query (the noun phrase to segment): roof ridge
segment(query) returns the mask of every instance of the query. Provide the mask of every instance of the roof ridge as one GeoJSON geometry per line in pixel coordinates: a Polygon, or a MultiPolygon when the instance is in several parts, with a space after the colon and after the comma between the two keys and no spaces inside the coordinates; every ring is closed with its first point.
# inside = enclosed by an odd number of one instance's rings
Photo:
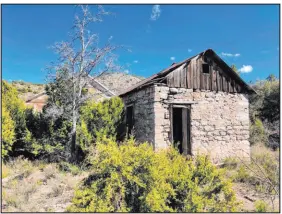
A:
{"type": "Polygon", "coordinates": [[[46,91],[42,91],[44,92],[41,92],[31,97],[24,102],[29,102],[37,98],[46,94],[46,91]]]}
{"type": "Polygon", "coordinates": [[[156,78],[163,75],[166,75],[183,64],[188,62],[192,60],[194,58],[205,54],[209,52],[210,52],[215,56],[218,61],[226,67],[226,65],[228,69],[232,74],[237,80],[241,81],[249,91],[252,91],[256,93],[254,89],[247,84],[238,74],[219,57],[213,49],[209,48],[197,54],[178,63],[175,63],[170,66],[151,76],[139,82],[135,85],[125,90],[121,93],[118,95],[120,96],[124,95],[136,89],[140,88],[146,84],[146,86],[150,84],[150,80],[151,81],[156,78]]]}

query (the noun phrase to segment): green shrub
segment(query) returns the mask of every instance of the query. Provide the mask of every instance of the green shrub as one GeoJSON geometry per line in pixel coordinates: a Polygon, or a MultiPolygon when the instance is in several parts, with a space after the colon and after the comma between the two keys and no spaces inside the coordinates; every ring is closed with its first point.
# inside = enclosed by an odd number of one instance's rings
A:
{"type": "Polygon", "coordinates": [[[90,101],[85,104],[81,109],[81,120],[79,124],[77,132],[78,138],[79,143],[82,150],[86,153],[88,153],[90,148],[94,141],[98,141],[100,139],[104,136],[111,138],[116,139],[118,130],[122,123],[122,115],[124,106],[121,98],[117,97],[112,98],[101,102],[90,101]]]}
{"type": "Polygon", "coordinates": [[[236,169],[239,163],[239,161],[235,158],[231,157],[227,157],[229,158],[224,159],[222,167],[223,167],[230,170],[235,169],[236,169]]]}
{"type": "MultiPolygon", "coordinates": [[[[19,98],[17,90],[12,84],[10,84],[4,80],[2,82],[2,106],[5,110],[4,114],[8,113],[10,117],[14,124],[14,134],[15,132],[14,142],[10,144],[13,147],[10,150],[9,154],[12,156],[16,156],[27,151],[27,149],[30,145],[30,133],[26,127],[25,110],[26,109],[23,101],[19,98]]],[[[3,127],[7,129],[9,127],[3,127]]]]}
{"type": "Polygon", "coordinates": [[[251,145],[253,145],[257,143],[260,143],[265,144],[267,141],[267,136],[266,132],[264,128],[264,126],[261,120],[257,118],[255,118],[254,122],[251,126],[250,131],[250,141],[251,145]]]}
{"type": "Polygon", "coordinates": [[[252,171],[252,177],[251,182],[255,185],[257,190],[266,194],[270,197],[279,195],[279,190],[280,180],[279,176],[280,172],[279,161],[279,151],[272,151],[264,146],[258,146],[254,148],[252,148],[252,161],[250,167],[252,171]]]}
{"type": "Polygon", "coordinates": [[[60,162],[59,165],[58,164],[60,170],[64,172],[70,172],[72,175],[76,175],[80,174],[81,171],[79,167],[70,163],[66,162],[60,162]]]}
{"type": "Polygon", "coordinates": [[[22,94],[25,93],[29,92],[28,91],[28,89],[26,88],[18,88],[17,91],[22,94]]]}
{"type": "Polygon", "coordinates": [[[10,115],[5,106],[4,104],[2,107],[2,145],[1,149],[2,153],[2,158],[4,158],[8,156],[8,152],[12,150],[12,146],[15,140],[15,126],[14,122],[10,116],[10,115]]]}
{"type": "Polygon", "coordinates": [[[245,182],[249,181],[250,177],[251,177],[249,173],[249,172],[244,165],[241,165],[234,176],[233,175],[233,180],[237,182],[245,182]]]}
{"type": "Polygon", "coordinates": [[[206,156],[200,156],[194,161],[179,154],[174,148],[167,151],[154,152],[152,146],[147,143],[138,144],[132,139],[118,145],[115,141],[108,139],[103,139],[97,144],[92,161],[92,168],[93,172],[88,178],[84,180],[79,189],[76,190],[72,205],[67,210],[71,212],[221,212],[235,211],[238,207],[230,181],[225,180],[222,171],[217,169],[206,156]]]}
{"type": "Polygon", "coordinates": [[[255,203],[255,211],[258,212],[267,212],[268,207],[267,203],[261,200],[257,200],[255,203]]]}
{"type": "Polygon", "coordinates": [[[28,86],[27,91],[28,92],[32,92],[32,90],[30,86],[28,86]]]}

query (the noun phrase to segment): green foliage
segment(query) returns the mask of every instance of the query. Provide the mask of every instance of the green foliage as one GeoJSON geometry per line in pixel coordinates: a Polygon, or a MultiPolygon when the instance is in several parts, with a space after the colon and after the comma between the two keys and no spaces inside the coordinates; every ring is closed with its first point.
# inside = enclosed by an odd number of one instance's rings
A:
{"type": "Polygon", "coordinates": [[[15,134],[15,138],[14,142],[9,145],[12,145],[11,155],[17,155],[21,152],[26,151],[30,144],[30,133],[26,127],[25,112],[26,109],[23,101],[18,97],[18,93],[16,88],[15,87],[4,80],[2,82],[2,106],[9,114],[11,118],[14,123],[15,128],[14,130],[15,134]]]}
{"type": "Polygon", "coordinates": [[[262,147],[258,147],[256,151],[252,153],[252,162],[250,166],[252,171],[252,181],[254,185],[255,183],[257,190],[258,190],[269,195],[277,195],[279,191],[279,186],[280,182],[279,175],[280,174],[279,167],[279,152],[272,152],[262,147]]]}
{"type": "Polygon", "coordinates": [[[253,86],[257,93],[250,96],[250,114],[252,125],[254,125],[253,129],[250,134],[251,141],[254,143],[259,141],[261,139],[255,139],[257,134],[256,130],[257,128],[255,123],[257,123],[257,119],[260,119],[262,121],[265,131],[265,138],[262,139],[266,145],[276,150],[279,146],[279,138],[280,134],[279,129],[280,107],[280,94],[279,81],[274,75],[270,75],[266,80],[262,81],[257,81],[253,86]]]}
{"type": "Polygon", "coordinates": [[[60,170],[64,172],[69,172],[73,175],[77,175],[81,173],[81,169],[77,166],[67,162],[61,161],[63,162],[58,163],[60,164],[58,165],[60,170]]]}
{"type": "Polygon", "coordinates": [[[152,146],[147,143],[138,144],[131,139],[119,145],[112,139],[104,139],[98,142],[92,160],[92,169],[93,173],[81,184],[80,188],[76,190],[72,205],[67,210],[71,212],[229,212],[237,211],[238,205],[230,182],[224,179],[222,171],[217,169],[209,160],[207,157],[200,156],[194,161],[179,154],[174,148],[167,151],[154,152],[152,146]]]}
{"type": "Polygon", "coordinates": [[[32,153],[38,158],[43,158],[49,161],[58,161],[67,159],[67,154],[69,139],[69,134],[71,130],[71,123],[61,118],[54,120],[44,117],[44,114],[38,113],[29,112],[28,117],[27,115],[28,126],[32,133],[32,139],[34,139],[31,148],[32,153]]]}
{"type": "Polygon", "coordinates": [[[17,92],[24,94],[22,93],[27,93],[28,91],[28,89],[26,88],[21,88],[17,89],[19,91],[17,92]]]}
{"type": "Polygon", "coordinates": [[[230,157],[229,157],[225,159],[224,159],[222,168],[223,167],[227,169],[230,170],[236,169],[239,163],[239,162],[236,158],[230,157]]]}
{"type": "MultiPolygon", "coordinates": [[[[85,137],[90,140],[91,138],[86,131],[86,125],[88,131],[93,139],[99,140],[104,136],[116,138],[117,134],[117,130],[121,123],[123,110],[124,106],[121,98],[117,97],[112,98],[101,102],[90,101],[85,105],[81,109],[81,129],[84,129],[85,137]]],[[[83,142],[82,148],[86,148],[83,142]]]]}
{"type": "Polygon", "coordinates": [[[239,75],[240,74],[236,66],[237,65],[232,64],[231,66],[232,70],[233,70],[239,75]]]}
{"type": "Polygon", "coordinates": [[[262,122],[259,118],[255,118],[253,123],[251,124],[250,131],[250,141],[251,145],[258,143],[263,143],[264,145],[267,141],[267,137],[266,132],[264,128],[264,126],[262,122]]]}
{"type": "Polygon", "coordinates": [[[251,176],[250,176],[249,172],[246,168],[245,166],[241,165],[237,171],[238,172],[234,175],[233,180],[237,182],[244,182],[242,183],[249,181],[251,176]]]}
{"type": "Polygon", "coordinates": [[[7,112],[6,107],[4,104],[2,107],[2,148],[2,158],[5,158],[8,154],[9,150],[10,152],[15,139],[15,126],[14,122],[10,116],[8,110],[7,112]]]}
{"type": "Polygon", "coordinates": [[[268,207],[267,203],[261,200],[257,200],[255,203],[255,211],[258,212],[267,212],[268,208],[268,207]]]}
{"type": "Polygon", "coordinates": [[[84,152],[87,152],[93,143],[93,138],[91,134],[89,132],[86,125],[85,121],[82,120],[79,125],[77,129],[77,136],[79,144],[81,148],[84,152]]]}

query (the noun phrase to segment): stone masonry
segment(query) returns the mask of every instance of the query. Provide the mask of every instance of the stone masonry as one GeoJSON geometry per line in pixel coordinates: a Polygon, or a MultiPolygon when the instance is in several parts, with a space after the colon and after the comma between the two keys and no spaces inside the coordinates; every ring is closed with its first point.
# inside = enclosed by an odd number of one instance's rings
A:
{"type": "Polygon", "coordinates": [[[147,141],[151,143],[154,143],[155,134],[154,136],[155,129],[155,125],[154,104],[154,86],[150,86],[150,87],[145,88],[136,92],[131,93],[123,98],[124,103],[126,107],[130,105],[133,105],[134,113],[134,122],[133,135],[134,133],[136,139],[141,142],[147,141]]]}
{"type": "Polygon", "coordinates": [[[129,94],[123,98],[126,105],[132,103],[134,104],[135,132],[136,139],[140,141],[147,141],[151,142],[156,150],[165,149],[171,145],[171,129],[169,108],[172,103],[178,103],[191,101],[191,147],[192,155],[201,154],[209,154],[214,163],[218,163],[227,157],[232,156],[249,159],[250,157],[249,130],[249,104],[247,95],[243,94],[211,91],[193,91],[193,89],[177,88],[170,88],[164,85],[156,84],[151,86],[129,94]]]}

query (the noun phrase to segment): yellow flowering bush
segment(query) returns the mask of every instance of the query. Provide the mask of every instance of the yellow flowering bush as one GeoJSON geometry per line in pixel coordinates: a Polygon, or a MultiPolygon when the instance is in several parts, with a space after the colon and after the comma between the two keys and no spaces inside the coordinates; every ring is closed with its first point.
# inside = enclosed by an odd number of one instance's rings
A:
{"type": "Polygon", "coordinates": [[[181,155],[172,148],[168,150],[158,152],[154,152],[152,146],[147,143],[137,144],[132,138],[119,145],[113,140],[103,138],[97,143],[92,161],[92,172],[89,177],[85,179],[75,193],[72,204],[66,209],[70,212],[235,212],[239,204],[236,200],[235,195],[231,187],[231,181],[225,180],[221,170],[216,168],[209,160],[207,156],[198,156],[193,160],[181,155]]]}

